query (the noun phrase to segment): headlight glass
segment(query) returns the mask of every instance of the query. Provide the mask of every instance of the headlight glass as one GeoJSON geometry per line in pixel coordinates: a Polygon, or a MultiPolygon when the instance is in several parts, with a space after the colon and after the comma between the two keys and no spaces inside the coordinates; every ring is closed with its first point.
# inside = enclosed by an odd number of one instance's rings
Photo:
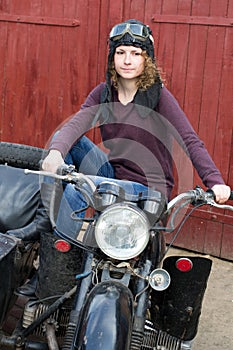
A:
{"type": "Polygon", "coordinates": [[[149,239],[149,223],[144,213],[139,208],[125,204],[116,204],[105,210],[100,216],[96,224],[95,233],[96,242],[101,250],[110,257],[120,260],[126,260],[135,257],[143,251],[147,244],[149,239]]]}

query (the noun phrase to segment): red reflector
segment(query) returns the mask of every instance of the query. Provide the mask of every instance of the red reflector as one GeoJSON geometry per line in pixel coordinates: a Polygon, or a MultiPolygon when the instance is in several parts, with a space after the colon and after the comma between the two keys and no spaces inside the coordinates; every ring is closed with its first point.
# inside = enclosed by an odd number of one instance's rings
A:
{"type": "Polygon", "coordinates": [[[55,248],[59,251],[64,253],[69,251],[71,248],[71,247],[70,243],[67,242],[63,240],[57,240],[54,244],[55,248]]]}
{"type": "Polygon", "coordinates": [[[187,258],[181,258],[176,261],[176,265],[177,269],[181,271],[182,272],[187,272],[191,270],[193,266],[193,264],[191,260],[187,258]]]}

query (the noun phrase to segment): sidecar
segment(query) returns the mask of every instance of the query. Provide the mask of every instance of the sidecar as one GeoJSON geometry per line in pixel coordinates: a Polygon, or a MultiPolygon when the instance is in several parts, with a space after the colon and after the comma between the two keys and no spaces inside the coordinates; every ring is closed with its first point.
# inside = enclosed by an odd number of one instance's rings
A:
{"type": "Polygon", "coordinates": [[[38,203],[39,193],[39,186],[38,179],[32,176],[26,177],[23,170],[24,169],[12,167],[7,165],[0,165],[0,195],[2,199],[0,209],[0,328],[6,317],[7,312],[15,302],[17,296],[13,292],[28,279],[34,268],[34,262],[38,254],[39,243],[35,241],[23,241],[17,238],[13,235],[8,235],[7,230],[16,229],[24,226],[31,222],[35,215],[38,203]]]}

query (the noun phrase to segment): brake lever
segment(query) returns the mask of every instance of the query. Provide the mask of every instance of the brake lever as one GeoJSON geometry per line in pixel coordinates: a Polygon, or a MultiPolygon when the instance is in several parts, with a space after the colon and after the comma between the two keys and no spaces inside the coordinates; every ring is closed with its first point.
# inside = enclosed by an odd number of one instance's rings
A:
{"type": "Polygon", "coordinates": [[[200,187],[198,186],[195,188],[196,198],[193,200],[192,205],[196,206],[200,204],[207,205],[221,209],[225,209],[232,210],[233,212],[233,206],[225,204],[219,204],[215,202],[216,197],[213,190],[211,189],[207,189],[209,190],[205,191],[200,187]]]}
{"type": "Polygon", "coordinates": [[[44,176],[51,177],[57,179],[63,180],[66,179],[66,176],[62,175],[60,175],[49,172],[42,170],[36,170],[24,169],[24,171],[25,175],[32,174],[34,174],[44,176]]]}
{"type": "Polygon", "coordinates": [[[207,204],[214,207],[221,209],[225,209],[233,211],[233,206],[225,204],[220,204],[216,203],[213,199],[209,198],[206,203],[207,204]]]}

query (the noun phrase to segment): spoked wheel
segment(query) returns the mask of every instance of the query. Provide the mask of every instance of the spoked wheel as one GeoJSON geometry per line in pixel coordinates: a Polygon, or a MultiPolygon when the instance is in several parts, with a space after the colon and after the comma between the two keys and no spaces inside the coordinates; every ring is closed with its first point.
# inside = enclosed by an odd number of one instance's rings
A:
{"type": "Polygon", "coordinates": [[[36,170],[40,170],[40,161],[45,158],[48,153],[48,151],[42,148],[35,147],[27,145],[21,144],[4,142],[0,142],[0,164],[6,164],[10,166],[26,169],[36,170]]]}

